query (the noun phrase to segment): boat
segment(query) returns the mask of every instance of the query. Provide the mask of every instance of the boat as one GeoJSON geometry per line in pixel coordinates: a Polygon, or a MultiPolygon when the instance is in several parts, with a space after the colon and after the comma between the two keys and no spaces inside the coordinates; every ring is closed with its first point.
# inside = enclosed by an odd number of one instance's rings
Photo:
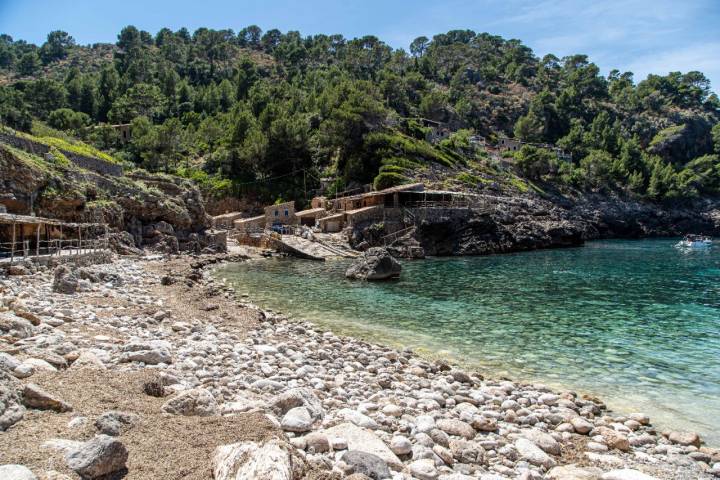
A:
{"type": "Polygon", "coordinates": [[[711,237],[702,235],[686,235],[683,239],[676,244],[676,247],[681,248],[691,248],[693,249],[708,248],[712,246],[712,241],[711,237]]]}

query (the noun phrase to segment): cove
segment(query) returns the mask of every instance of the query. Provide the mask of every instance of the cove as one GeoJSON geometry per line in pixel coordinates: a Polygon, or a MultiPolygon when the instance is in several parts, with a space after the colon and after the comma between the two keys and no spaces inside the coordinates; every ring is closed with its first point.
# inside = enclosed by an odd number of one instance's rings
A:
{"type": "Polygon", "coordinates": [[[696,431],[711,445],[720,445],[720,248],[684,253],[674,248],[675,239],[590,241],[585,247],[480,257],[434,258],[403,263],[402,279],[385,283],[350,282],[343,277],[347,261],[314,262],[288,259],[258,260],[224,266],[215,273],[243,294],[259,305],[330,328],[337,332],[444,357],[478,368],[491,377],[507,376],[514,379],[538,382],[599,396],[613,409],[620,412],[644,411],[657,427],[696,431]]]}

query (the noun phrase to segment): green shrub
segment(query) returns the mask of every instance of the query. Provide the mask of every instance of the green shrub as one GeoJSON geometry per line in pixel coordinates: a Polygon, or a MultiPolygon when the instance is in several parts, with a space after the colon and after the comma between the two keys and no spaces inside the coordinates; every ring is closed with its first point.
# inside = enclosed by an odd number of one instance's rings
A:
{"type": "Polygon", "coordinates": [[[521,149],[515,152],[514,156],[516,160],[516,164],[524,176],[533,179],[539,179],[550,172],[557,163],[556,154],[549,150],[529,145],[524,145],[521,149]]]}
{"type": "Polygon", "coordinates": [[[457,177],[457,180],[468,185],[472,186],[476,186],[482,183],[484,183],[484,179],[482,177],[465,172],[461,172],[457,177]]]}
{"type": "Polygon", "coordinates": [[[89,116],[82,112],[76,112],[68,108],[61,108],[51,112],[48,118],[48,123],[53,127],[65,131],[77,131],[89,125],[91,120],[89,116]]]}
{"type": "Polygon", "coordinates": [[[382,165],[379,170],[380,173],[395,173],[402,174],[406,172],[407,170],[406,168],[396,165],[382,165]]]}
{"type": "Polygon", "coordinates": [[[390,172],[383,172],[375,177],[374,182],[374,186],[375,190],[381,190],[410,182],[410,179],[398,173],[390,172]]]}

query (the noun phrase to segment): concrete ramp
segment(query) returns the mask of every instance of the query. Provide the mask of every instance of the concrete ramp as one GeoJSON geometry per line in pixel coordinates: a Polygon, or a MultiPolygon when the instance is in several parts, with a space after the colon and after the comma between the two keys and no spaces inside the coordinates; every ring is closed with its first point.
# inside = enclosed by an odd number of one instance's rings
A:
{"type": "Polygon", "coordinates": [[[320,243],[313,241],[294,235],[283,235],[278,237],[273,236],[274,245],[278,250],[300,258],[321,261],[331,258],[344,257],[344,253],[339,250],[320,243]]]}

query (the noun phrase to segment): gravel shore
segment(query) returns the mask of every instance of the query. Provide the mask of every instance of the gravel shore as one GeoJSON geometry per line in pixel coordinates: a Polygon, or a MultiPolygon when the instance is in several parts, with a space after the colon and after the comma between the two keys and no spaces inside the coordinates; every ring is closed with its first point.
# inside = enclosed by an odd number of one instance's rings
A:
{"type": "Polygon", "coordinates": [[[492,380],[441,361],[431,362],[415,354],[336,335],[311,324],[293,321],[245,302],[206,272],[209,266],[229,259],[224,256],[156,258],[117,258],[113,263],[60,272],[30,268],[0,279],[0,465],[1,479],[130,478],[300,479],[381,478],[430,480],[569,479],[633,480],[662,479],[708,479],[720,477],[720,450],[704,447],[698,435],[687,432],[658,432],[642,412],[620,417],[608,411],[600,400],[540,385],[492,380]]]}

